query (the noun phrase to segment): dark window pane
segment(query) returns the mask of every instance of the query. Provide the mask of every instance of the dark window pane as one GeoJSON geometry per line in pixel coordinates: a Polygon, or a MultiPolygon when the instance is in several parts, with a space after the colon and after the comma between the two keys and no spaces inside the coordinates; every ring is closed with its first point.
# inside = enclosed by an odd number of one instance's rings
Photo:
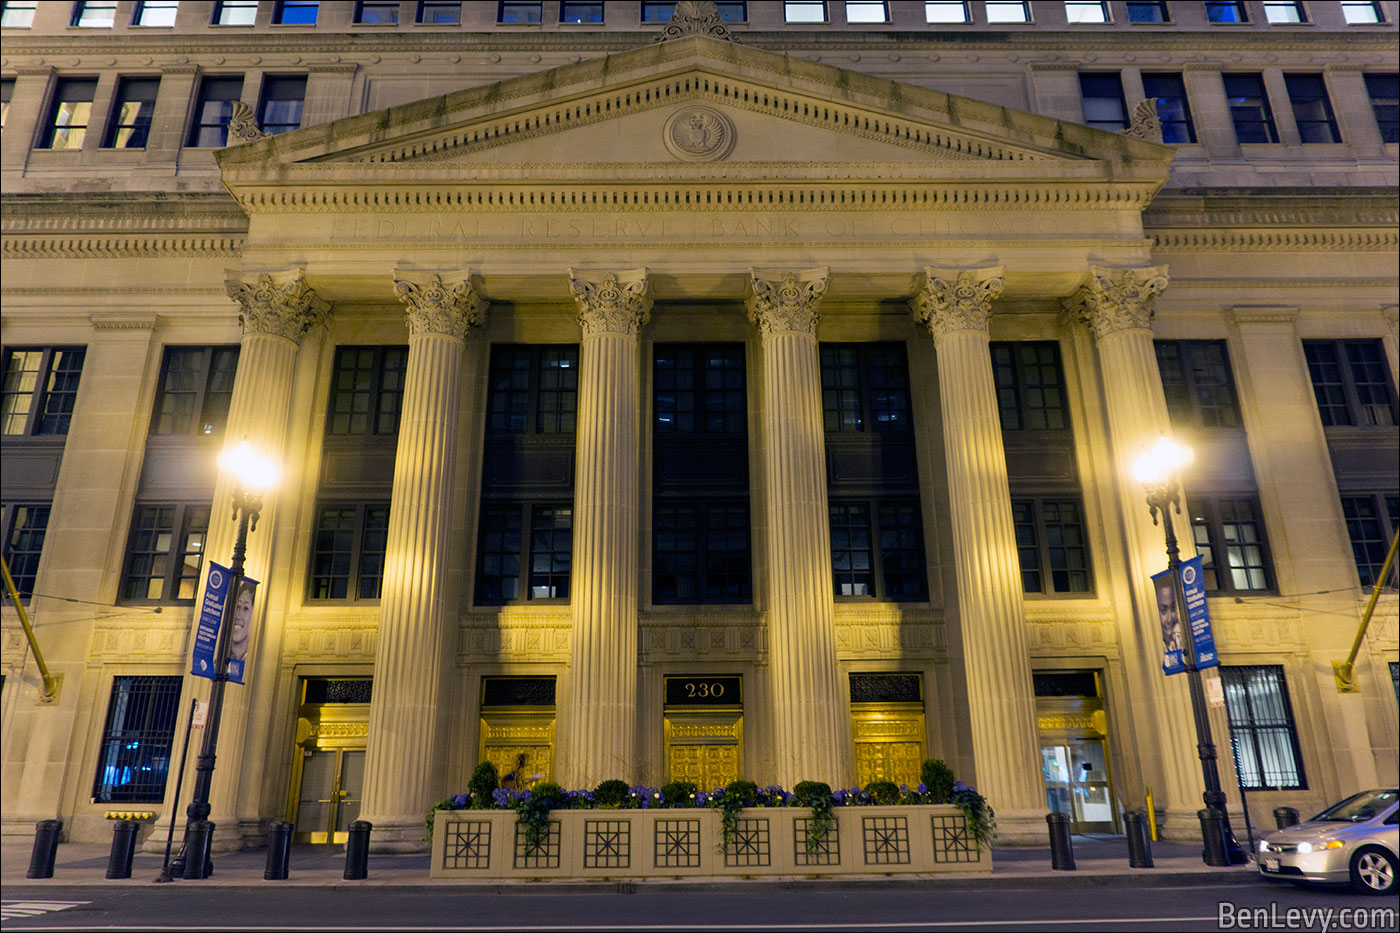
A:
{"type": "Polygon", "coordinates": [[[1120,78],[1116,72],[1095,74],[1080,74],[1079,78],[1085,122],[1088,126],[1115,132],[1128,126],[1127,110],[1120,78]]]}
{"type": "Polygon", "coordinates": [[[177,676],[123,676],[114,679],[103,736],[99,747],[97,773],[94,781],[93,798],[99,803],[160,803],[164,801],[166,779],[169,771],[176,719],[179,712],[182,677],[177,676]]]}
{"type": "Polygon", "coordinates": [[[520,598],[522,539],[521,509],[519,505],[483,506],[480,521],[476,603],[481,604],[497,604],[520,598]]]}
{"type": "Polygon", "coordinates": [[[1379,131],[1384,143],[1400,143],[1400,75],[1390,74],[1365,74],[1365,81],[1379,131]]]}
{"type": "Polygon", "coordinates": [[[927,588],[922,541],[922,520],[917,502],[893,502],[879,504],[879,517],[881,580],[884,598],[894,600],[917,600],[927,597],[927,588]]]}
{"type": "Polygon", "coordinates": [[[461,2],[444,2],[444,0],[424,0],[419,5],[417,21],[421,23],[436,24],[459,24],[461,20],[461,2]]]}
{"type": "Polygon", "coordinates": [[[205,77],[201,83],[187,145],[193,147],[221,147],[227,144],[228,122],[232,116],[234,103],[241,98],[243,80],[241,76],[233,77],[205,77]]]}
{"type": "Polygon", "coordinates": [[[16,589],[22,599],[27,599],[32,595],[50,513],[50,506],[46,504],[17,504],[8,506],[6,513],[9,523],[9,528],[4,541],[4,554],[16,589]]]}
{"type": "Polygon", "coordinates": [[[317,19],[319,4],[318,0],[278,0],[275,9],[273,23],[292,25],[315,25],[317,19]]]}
{"type": "Polygon", "coordinates": [[[1196,137],[1189,104],[1182,76],[1174,73],[1143,73],[1142,78],[1146,98],[1155,98],[1157,115],[1162,124],[1163,142],[1170,144],[1181,144],[1196,143],[1196,137]]]}
{"type": "Polygon", "coordinates": [[[874,596],[872,545],[869,508],[864,504],[831,503],[829,507],[834,589],[835,596],[874,596]]]}
{"type": "Polygon", "coordinates": [[[1279,141],[1261,76],[1257,74],[1224,74],[1222,79],[1238,143],[1275,143],[1279,141]]]}
{"type": "Polygon", "coordinates": [[[530,551],[529,599],[567,599],[569,595],[569,582],[571,565],[572,523],[572,509],[568,507],[547,507],[535,506],[532,515],[530,551]]]}
{"type": "Polygon", "coordinates": [[[1347,402],[1341,367],[1335,343],[1305,342],[1304,346],[1310,378],[1312,382],[1322,424],[1326,426],[1349,425],[1353,423],[1347,402]]]}
{"type": "Polygon", "coordinates": [[[147,143],[150,125],[160,82],[160,78],[122,78],[119,84],[103,145],[110,148],[144,148],[147,143]]]}
{"type": "Polygon", "coordinates": [[[355,18],[355,23],[366,24],[393,25],[398,23],[399,5],[398,0],[362,0],[357,6],[355,18]]]}
{"type": "Polygon", "coordinates": [[[1342,141],[1340,135],[1321,74],[1285,74],[1284,78],[1302,143],[1334,143],[1342,141]]]}
{"type": "Polygon", "coordinates": [[[54,350],[51,355],[47,384],[39,414],[36,433],[45,435],[66,434],[70,425],[85,355],[85,349],[74,349],[54,350]]]}
{"type": "Polygon", "coordinates": [[[306,76],[266,76],[263,83],[261,103],[258,116],[261,129],[269,135],[276,135],[298,129],[301,123],[306,90],[306,76]]]}

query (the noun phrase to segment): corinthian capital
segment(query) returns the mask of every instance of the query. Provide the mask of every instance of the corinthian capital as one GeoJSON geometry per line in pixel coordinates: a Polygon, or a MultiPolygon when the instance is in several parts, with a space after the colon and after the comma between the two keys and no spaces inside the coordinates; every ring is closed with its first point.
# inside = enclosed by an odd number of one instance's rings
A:
{"type": "Polygon", "coordinates": [[[1004,291],[1004,266],[959,270],[925,267],[926,280],[923,288],[910,302],[915,322],[927,326],[936,343],[955,332],[969,331],[986,335],[992,302],[1004,291]]]}
{"type": "Polygon", "coordinates": [[[1089,324],[1097,340],[1121,330],[1150,328],[1155,297],[1167,286],[1167,266],[1155,266],[1132,269],[1116,269],[1090,265],[1088,279],[1065,304],[1067,313],[1089,324]]]}
{"type": "Polygon", "coordinates": [[[568,269],[570,288],[579,308],[577,319],[585,337],[606,333],[614,333],[636,338],[640,330],[649,320],[652,301],[647,295],[648,269],[642,268],[618,273],[607,272],[597,279],[588,279],[574,269],[568,269]]]}
{"type": "Polygon", "coordinates": [[[297,342],[311,325],[323,323],[331,310],[329,303],[319,297],[305,281],[303,269],[299,268],[277,273],[245,274],[234,273],[225,282],[227,294],[241,306],[239,320],[244,336],[255,333],[281,336],[297,342]]]}
{"type": "Polygon", "coordinates": [[[765,338],[787,332],[801,333],[815,336],[816,326],[820,319],[819,306],[829,283],[829,271],[826,266],[797,272],[763,273],[751,268],[752,294],[746,304],[751,318],[765,338]]]}
{"type": "Polygon", "coordinates": [[[407,305],[406,315],[411,337],[426,334],[437,334],[464,340],[471,330],[482,325],[486,316],[487,302],[474,291],[470,283],[471,269],[464,269],[443,274],[412,272],[395,269],[393,273],[395,294],[407,305]]]}

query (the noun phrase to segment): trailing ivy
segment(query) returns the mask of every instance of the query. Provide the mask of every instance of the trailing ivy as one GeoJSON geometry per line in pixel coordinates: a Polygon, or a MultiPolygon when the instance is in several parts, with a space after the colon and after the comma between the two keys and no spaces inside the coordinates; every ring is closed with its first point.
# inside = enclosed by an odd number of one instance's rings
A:
{"type": "Polygon", "coordinates": [[[794,805],[812,808],[812,816],[809,824],[806,842],[806,850],[809,855],[813,854],[825,835],[836,824],[836,818],[832,810],[833,798],[830,786],[824,782],[804,781],[798,783],[793,789],[792,800],[794,805]]]}
{"type": "Polygon", "coordinates": [[[708,798],[708,804],[720,811],[722,833],[719,852],[722,856],[728,851],[737,835],[738,825],[738,814],[743,808],[757,805],[759,793],[756,783],[743,780],[736,780],[722,789],[717,788],[715,793],[708,798]]]}

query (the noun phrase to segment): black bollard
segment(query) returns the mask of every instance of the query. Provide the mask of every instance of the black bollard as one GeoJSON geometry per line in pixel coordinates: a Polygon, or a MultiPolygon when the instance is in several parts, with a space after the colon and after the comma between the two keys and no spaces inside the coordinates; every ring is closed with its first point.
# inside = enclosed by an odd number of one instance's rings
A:
{"type": "Polygon", "coordinates": [[[1299,824],[1299,813],[1297,809],[1290,807],[1276,807],[1273,812],[1277,827],[1280,830],[1299,824]]]}
{"type": "Polygon", "coordinates": [[[1227,845],[1224,834],[1225,816],[1222,811],[1212,808],[1198,810],[1204,846],[1202,856],[1205,864],[1218,867],[1229,866],[1231,862],[1227,852],[1227,845]]]}
{"type": "Polygon", "coordinates": [[[185,862],[183,876],[186,880],[197,880],[210,877],[213,873],[211,854],[212,840],[216,824],[206,820],[196,820],[189,823],[185,845],[185,862]]]}
{"type": "Polygon", "coordinates": [[[1146,811],[1126,811],[1123,816],[1128,848],[1129,868],[1153,868],[1154,864],[1150,844],[1150,834],[1146,811]]]}
{"type": "Polygon", "coordinates": [[[346,863],[343,878],[347,880],[364,880],[367,876],[367,865],[370,834],[373,826],[370,822],[357,820],[350,824],[346,848],[346,863]]]}
{"type": "Polygon", "coordinates": [[[134,854],[140,825],[137,821],[123,819],[115,822],[109,860],[105,875],[106,879],[127,879],[131,877],[134,854]]]}
{"type": "Polygon", "coordinates": [[[1052,865],[1052,870],[1069,871],[1076,870],[1071,838],[1069,817],[1062,813],[1052,812],[1045,815],[1049,831],[1052,865]]]}
{"type": "Polygon", "coordinates": [[[53,878],[57,847],[63,824],[60,819],[37,821],[34,844],[30,863],[26,877],[30,879],[53,878]]]}
{"type": "Polygon", "coordinates": [[[268,825],[268,855],[264,876],[264,880],[286,880],[288,876],[291,840],[294,826],[291,822],[275,821],[268,825]]]}

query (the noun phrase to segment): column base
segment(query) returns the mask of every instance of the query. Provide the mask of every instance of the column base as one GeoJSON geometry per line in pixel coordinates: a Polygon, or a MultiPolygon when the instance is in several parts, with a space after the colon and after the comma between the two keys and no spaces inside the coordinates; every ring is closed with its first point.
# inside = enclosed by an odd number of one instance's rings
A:
{"type": "Polygon", "coordinates": [[[431,846],[426,837],[426,827],[422,817],[384,817],[370,820],[373,826],[370,836],[369,852],[373,853],[392,854],[417,853],[428,852],[431,846]]]}
{"type": "MultiPolygon", "coordinates": [[[[44,819],[56,818],[51,815],[46,817],[31,817],[7,818],[0,822],[0,836],[10,841],[26,838],[32,841],[36,832],[36,823],[44,819]]],[[[67,839],[69,828],[65,820],[62,838],[67,839]]]]}
{"type": "Polygon", "coordinates": [[[1200,804],[1191,808],[1167,808],[1159,824],[1159,838],[1163,841],[1191,844],[1203,844],[1201,824],[1197,812],[1200,808],[1200,804]]]}
{"type": "Polygon", "coordinates": [[[1048,827],[1045,819],[1047,811],[1038,809],[1022,810],[998,810],[996,812],[996,826],[993,841],[996,846],[1017,847],[1043,847],[1049,844],[1048,827]]]}

